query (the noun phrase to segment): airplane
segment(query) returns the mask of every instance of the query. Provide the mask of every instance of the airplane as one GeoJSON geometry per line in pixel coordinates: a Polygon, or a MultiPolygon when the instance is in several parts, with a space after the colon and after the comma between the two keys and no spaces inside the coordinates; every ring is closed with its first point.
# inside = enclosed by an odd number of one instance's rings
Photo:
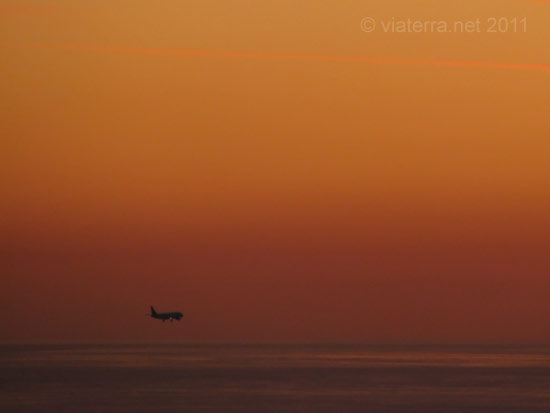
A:
{"type": "Polygon", "coordinates": [[[173,321],[174,319],[179,321],[183,316],[182,312],[177,312],[157,313],[155,310],[153,306],[151,306],[151,317],[157,319],[161,319],[163,322],[167,320],[173,321]]]}

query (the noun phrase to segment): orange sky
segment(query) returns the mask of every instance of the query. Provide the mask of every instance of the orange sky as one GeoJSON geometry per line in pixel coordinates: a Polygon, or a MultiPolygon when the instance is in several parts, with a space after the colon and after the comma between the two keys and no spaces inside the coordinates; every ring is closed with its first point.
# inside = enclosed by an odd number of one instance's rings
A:
{"type": "Polygon", "coordinates": [[[547,320],[550,313],[550,47],[550,5],[540,1],[343,0],[276,1],[60,1],[0,1],[1,168],[3,177],[0,210],[2,228],[0,340],[163,340],[435,342],[550,342],[547,320]],[[368,15],[380,21],[407,19],[455,21],[481,19],[486,30],[489,17],[527,17],[527,33],[408,33],[361,32],[360,21],[368,15]],[[143,317],[152,303],[160,310],[182,310],[186,318],[177,326],[166,326],[143,317]]]}

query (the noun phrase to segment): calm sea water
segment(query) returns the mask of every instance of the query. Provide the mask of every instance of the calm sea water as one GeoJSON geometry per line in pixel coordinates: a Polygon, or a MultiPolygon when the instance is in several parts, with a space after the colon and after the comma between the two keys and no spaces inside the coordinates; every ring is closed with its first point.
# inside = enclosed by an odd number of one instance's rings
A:
{"type": "Polygon", "coordinates": [[[458,347],[336,345],[186,345],[0,345],[0,411],[174,411],[197,412],[550,412],[550,348],[462,346],[458,347]]]}

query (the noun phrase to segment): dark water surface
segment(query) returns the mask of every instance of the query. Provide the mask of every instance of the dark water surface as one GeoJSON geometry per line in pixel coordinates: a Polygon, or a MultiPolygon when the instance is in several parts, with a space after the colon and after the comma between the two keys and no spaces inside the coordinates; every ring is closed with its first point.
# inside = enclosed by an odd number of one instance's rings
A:
{"type": "Polygon", "coordinates": [[[419,346],[323,345],[125,345],[22,345],[0,344],[0,411],[165,411],[212,412],[550,412],[550,348],[466,346],[456,347],[419,346]]]}

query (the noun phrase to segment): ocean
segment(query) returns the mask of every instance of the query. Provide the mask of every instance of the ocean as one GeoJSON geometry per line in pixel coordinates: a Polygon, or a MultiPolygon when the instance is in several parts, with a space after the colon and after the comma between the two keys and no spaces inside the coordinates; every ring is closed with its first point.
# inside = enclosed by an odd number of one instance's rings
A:
{"type": "Polygon", "coordinates": [[[116,344],[40,345],[2,344],[0,348],[0,412],[120,411],[137,412],[149,411],[208,412],[500,412],[550,412],[550,348],[517,346],[393,346],[333,344],[116,344]]]}

